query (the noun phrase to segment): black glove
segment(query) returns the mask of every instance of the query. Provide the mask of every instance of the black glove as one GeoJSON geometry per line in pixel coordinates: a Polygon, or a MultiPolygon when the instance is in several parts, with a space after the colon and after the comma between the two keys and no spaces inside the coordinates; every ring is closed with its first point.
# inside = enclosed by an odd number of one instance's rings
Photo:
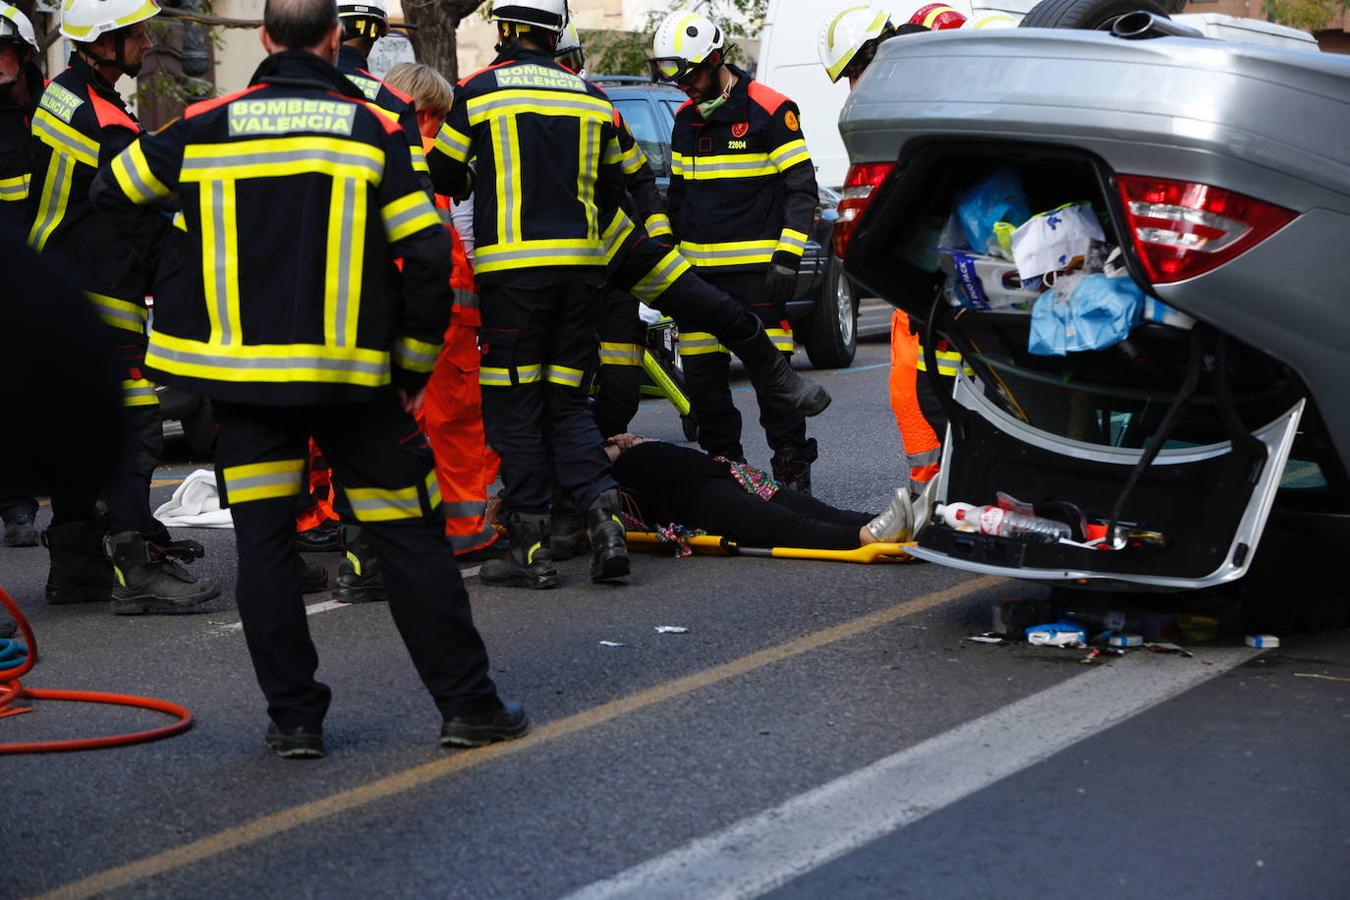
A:
{"type": "Polygon", "coordinates": [[[795,297],[797,285],[797,270],[781,264],[771,264],[766,274],[763,290],[763,301],[777,304],[787,302],[795,297]]]}

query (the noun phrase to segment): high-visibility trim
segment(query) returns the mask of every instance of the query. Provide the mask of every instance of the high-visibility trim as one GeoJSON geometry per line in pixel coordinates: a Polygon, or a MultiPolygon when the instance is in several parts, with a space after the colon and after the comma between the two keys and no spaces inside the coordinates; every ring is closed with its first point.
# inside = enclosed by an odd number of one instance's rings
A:
{"type": "Polygon", "coordinates": [[[478,294],[472,291],[459,288],[453,288],[453,307],[460,309],[480,309],[480,299],[478,294]]]}
{"type": "Polygon", "coordinates": [[[486,503],[482,501],[445,501],[440,504],[441,512],[448,518],[453,519],[482,517],[486,512],[486,503]]]}
{"type": "Polygon", "coordinates": [[[585,374],[583,370],[556,364],[551,364],[544,369],[544,377],[548,382],[568,387],[580,387],[585,374]]]}
{"type": "MultiPolygon", "coordinates": [[[[976,372],[968,366],[963,365],[960,353],[952,351],[946,351],[938,350],[936,354],[939,375],[953,377],[962,372],[969,376],[974,376],[976,372]]],[[[925,351],[921,346],[917,360],[917,369],[922,372],[928,371],[925,351]]]]}
{"type": "Polygon", "coordinates": [[[323,174],[334,178],[349,177],[376,184],[382,180],[385,166],[384,153],[380,148],[353,140],[321,136],[297,136],[239,141],[215,144],[190,144],[185,148],[180,178],[184,182],[205,182],[219,180],[294,176],[298,174],[323,174]]]}
{"type": "Polygon", "coordinates": [[[470,159],[471,145],[467,136],[452,128],[447,124],[443,124],[437,134],[434,147],[456,161],[464,164],[470,159]]]}
{"type": "Polygon", "coordinates": [[[679,174],[687,180],[696,181],[774,176],[779,172],[767,153],[745,153],[740,154],[701,156],[671,155],[680,160],[679,174]]]}
{"type": "Polygon", "coordinates": [[[601,237],[604,247],[604,254],[607,263],[611,261],[635,229],[635,225],[621,209],[616,209],[613,217],[601,237]]]}
{"type": "Polygon", "coordinates": [[[393,243],[428,228],[441,228],[440,218],[427,196],[422,191],[414,191],[384,206],[381,213],[388,240],[393,243]]]}
{"type": "MultiPolygon", "coordinates": [[[[342,347],[355,345],[359,314],[359,295],[364,257],[364,233],[367,194],[364,183],[352,178],[340,178],[333,181],[330,199],[325,258],[325,304],[324,308],[325,344],[342,347]]],[[[390,219],[386,216],[386,229],[390,219]]]]}
{"type": "Polygon", "coordinates": [[[770,262],[774,253],[778,248],[778,241],[771,239],[750,241],[704,244],[681,242],[680,251],[694,266],[703,267],[766,264],[770,262]]]}
{"type": "Polygon", "coordinates": [[[202,257],[203,285],[211,328],[210,344],[229,346],[242,343],[238,283],[238,237],[235,182],[231,180],[219,180],[204,184],[200,192],[200,218],[202,225],[202,257]]]}
{"type": "Polygon", "coordinates": [[[435,470],[433,469],[428,474],[424,480],[424,489],[427,500],[427,509],[429,513],[439,510],[443,505],[443,498],[440,490],[439,481],[435,470]]]}
{"type": "Polygon", "coordinates": [[[654,238],[670,236],[673,234],[672,226],[668,216],[664,213],[654,213],[645,220],[645,228],[649,236],[654,238]]]}
{"type": "Polygon", "coordinates": [[[490,367],[482,366],[479,371],[479,385],[487,387],[508,387],[512,385],[511,373],[509,368],[490,367]]]}
{"type": "Polygon", "coordinates": [[[417,485],[397,489],[375,488],[343,488],[354,516],[359,522],[382,522],[422,518],[425,514],[421,493],[417,485]]]}
{"type": "Polygon", "coordinates": [[[111,171],[123,193],[134,203],[141,205],[148,205],[161,198],[167,197],[172,192],[155,175],[151,169],[138,139],[111,162],[111,171]]]}
{"type": "Polygon", "coordinates": [[[793,334],[791,329],[778,328],[766,328],[765,331],[777,349],[781,351],[790,353],[795,350],[795,344],[793,334]]]}
{"type": "Polygon", "coordinates": [[[97,168],[99,164],[99,144],[63,121],[46,109],[40,108],[35,111],[32,122],[32,134],[54,150],[74,158],[78,162],[97,168]]]}
{"type": "Polygon", "coordinates": [[[666,256],[632,287],[631,293],[644,303],[653,304],[683,275],[691,269],[689,262],[676,250],[672,249],[666,256]]]}
{"type": "Polygon", "coordinates": [[[246,344],[224,345],[181,338],[152,329],[146,356],[147,366],[172,374],[218,381],[343,383],[377,388],[390,382],[390,353],[357,347],[339,348],[310,344],[246,344]]]}
{"type": "Polygon", "coordinates": [[[623,152],[619,162],[626,177],[637,173],[648,161],[645,154],[635,142],[623,152]]]}
{"type": "Polygon", "coordinates": [[[642,344],[623,342],[605,342],[601,341],[599,353],[600,365],[641,367],[644,348],[642,344]]]}
{"type": "Polygon", "coordinates": [[[475,248],[474,268],[478,275],[514,269],[541,266],[602,266],[607,263],[605,249],[599,239],[564,239],[522,241],[515,243],[502,243],[475,248]]]}
{"type": "Polygon", "coordinates": [[[93,302],[102,321],[108,326],[140,334],[145,334],[148,312],[143,303],[136,303],[86,291],[86,296],[93,302]]]}
{"type": "Polygon", "coordinates": [[[802,138],[783,144],[769,154],[772,164],[777,172],[783,172],[803,162],[809,162],[811,158],[806,143],[802,138]]]}
{"type": "Polygon", "coordinates": [[[0,180],[0,202],[7,202],[22,201],[26,199],[29,193],[30,177],[29,173],[18,176],[0,180]]]}
{"type": "Polygon", "coordinates": [[[300,495],[307,460],[303,458],[264,462],[223,468],[222,474],[227,502],[231,505],[249,502],[290,497],[300,495]]]}
{"type": "MultiPolygon", "coordinates": [[[[578,181],[578,190],[577,197],[583,206],[587,228],[586,237],[595,239],[599,234],[598,218],[599,211],[595,201],[595,192],[601,161],[602,150],[601,141],[604,135],[602,126],[593,121],[580,120],[578,131],[579,148],[578,181]]],[[[617,142],[612,139],[604,149],[607,155],[608,150],[617,146],[617,142]]]]}
{"type": "Polygon", "coordinates": [[[808,238],[806,234],[784,227],[774,252],[783,252],[800,257],[804,254],[808,238]]]}
{"type": "Polygon", "coordinates": [[[929,450],[918,453],[912,453],[906,455],[909,472],[909,479],[911,490],[916,493],[920,492],[931,480],[939,474],[941,467],[942,449],[940,445],[929,450]]]}
{"type": "Polygon", "coordinates": [[[410,145],[410,149],[411,165],[414,171],[420,173],[429,173],[429,167],[427,161],[425,152],[420,145],[410,145]]]}
{"type": "Polygon", "coordinates": [[[153,17],[161,11],[155,0],[147,0],[143,4],[131,12],[115,20],[111,26],[96,25],[86,26],[77,26],[64,22],[60,25],[62,33],[73,40],[79,41],[87,37],[100,27],[104,28],[105,32],[128,26],[153,17]]]}
{"type": "Polygon", "coordinates": [[[606,147],[603,159],[603,165],[621,165],[628,154],[623,151],[617,140],[611,140],[606,147]]]}
{"type": "Polygon", "coordinates": [[[125,379],[121,382],[123,398],[122,402],[124,407],[159,406],[159,401],[155,391],[155,385],[148,380],[144,379],[129,380],[125,379]]]}
{"type": "Polygon", "coordinates": [[[73,157],[62,152],[55,152],[51,156],[38,205],[38,211],[28,237],[29,244],[41,253],[51,236],[64,219],[73,182],[73,171],[76,163],[73,157]]]}
{"type": "Polygon", "coordinates": [[[171,219],[171,226],[187,234],[188,229],[185,217],[181,210],[175,212],[171,219]]]}
{"type": "MultiPolygon", "coordinates": [[[[481,548],[490,543],[495,538],[495,530],[490,523],[484,522],[481,528],[473,534],[469,535],[451,534],[448,538],[454,551],[460,553],[481,548]]],[[[460,519],[477,520],[485,515],[486,504],[480,504],[482,511],[475,514],[460,516],[451,516],[447,515],[447,519],[460,519]]]]}
{"type": "Polygon", "coordinates": [[[543,376],[544,367],[539,363],[515,367],[516,381],[519,384],[529,384],[539,382],[543,376]]]}
{"type": "Polygon", "coordinates": [[[672,178],[673,176],[685,177],[686,161],[687,157],[680,153],[672,151],[671,156],[670,165],[672,178]]]}
{"type": "Polygon", "coordinates": [[[556,91],[525,89],[505,89],[469,99],[466,107],[470,125],[475,126],[491,119],[529,114],[549,116],[577,117],[598,122],[602,126],[612,122],[613,108],[608,100],[586,94],[563,94],[556,91]]]}
{"type": "Polygon", "coordinates": [[[410,337],[401,337],[394,346],[393,357],[395,365],[405,370],[420,373],[429,373],[433,370],[441,349],[442,344],[420,341],[410,337]]]}
{"type": "Polygon", "coordinates": [[[677,347],[680,357],[696,356],[717,353],[730,353],[729,349],[721,344],[713,334],[702,332],[683,332],[679,334],[677,347]]]}
{"type": "Polygon", "coordinates": [[[499,242],[506,244],[521,242],[522,237],[522,224],[523,186],[521,182],[520,148],[518,131],[513,118],[505,117],[493,121],[490,131],[495,164],[495,194],[497,201],[497,235],[499,242]]]}

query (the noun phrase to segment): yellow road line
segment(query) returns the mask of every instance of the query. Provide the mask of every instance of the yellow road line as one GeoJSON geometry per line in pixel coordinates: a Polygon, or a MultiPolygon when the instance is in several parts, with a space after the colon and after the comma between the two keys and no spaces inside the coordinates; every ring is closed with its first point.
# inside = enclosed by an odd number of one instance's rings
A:
{"type": "Polygon", "coordinates": [[[71,882],[43,894],[41,898],[85,898],[108,892],[268,839],[301,826],[405,793],[445,777],[505,757],[512,756],[550,742],[826,646],[1003,583],[1002,577],[982,577],[853,619],[592,708],[539,727],[523,739],[437,759],[322,798],[277,811],[199,839],[71,882]]]}

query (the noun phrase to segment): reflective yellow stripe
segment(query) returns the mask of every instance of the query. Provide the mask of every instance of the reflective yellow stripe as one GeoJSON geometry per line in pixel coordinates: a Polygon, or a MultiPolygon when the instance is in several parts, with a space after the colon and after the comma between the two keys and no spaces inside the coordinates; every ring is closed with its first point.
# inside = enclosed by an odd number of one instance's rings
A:
{"type": "Polygon", "coordinates": [[[428,473],[424,481],[425,492],[427,499],[429,511],[437,511],[441,509],[443,505],[443,500],[439,485],[439,481],[435,470],[434,469],[428,473]]]}
{"type": "Polygon", "coordinates": [[[808,238],[806,234],[790,229],[784,228],[774,252],[785,252],[799,257],[803,255],[808,238]]]}
{"type": "Polygon", "coordinates": [[[19,176],[0,180],[0,202],[11,201],[23,201],[28,197],[30,178],[28,174],[19,176]]]}
{"type": "MultiPolygon", "coordinates": [[[[114,28],[118,28],[133,24],[151,18],[161,11],[155,0],[147,0],[143,4],[131,12],[117,19],[112,23],[114,28]]],[[[95,26],[76,26],[63,21],[61,27],[62,32],[67,36],[75,40],[81,40],[93,32],[95,26]]]]}
{"type": "Polygon", "coordinates": [[[669,219],[665,213],[655,213],[647,218],[645,222],[645,227],[648,235],[654,238],[659,237],[669,236],[673,234],[672,227],[669,219]]]}
{"type": "Polygon", "coordinates": [[[771,261],[773,253],[778,249],[778,241],[772,239],[751,241],[704,244],[681,242],[680,251],[691,264],[700,267],[712,267],[757,264],[765,264],[771,261]]]}
{"type": "Polygon", "coordinates": [[[610,223],[606,228],[602,236],[606,262],[611,261],[627,239],[632,234],[636,227],[622,209],[616,209],[610,223]]]}
{"type": "Polygon", "coordinates": [[[128,380],[121,381],[123,397],[123,407],[159,406],[154,384],[146,379],[128,380]]]}
{"type": "Polygon", "coordinates": [[[611,140],[606,148],[603,159],[604,165],[621,165],[628,155],[621,148],[617,140],[611,140]]]}
{"type": "Polygon", "coordinates": [[[363,522],[379,522],[421,518],[425,513],[421,492],[417,485],[398,489],[374,488],[343,488],[356,520],[363,522]]]}
{"type": "Polygon", "coordinates": [[[139,205],[147,205],[170,194],[169,190],[153,173],[145,156],[139,139],[114,159],[110,167],[113,175],[125,195],[133,202],[139,205]]]}
{"type": "Polygon", "coordinates": [[[605,248],[598,238],[594,240],[580,238],[570,239],[522,241],[514,243],[501,243],[475,248],[474,270],[479,275],[500,271],[540,266],[603,266],[606,262],[605,248]]]}
{"type": "Polygon", "coordinates": [[[238,286],[238,246],[235,181],[217,180],[203,185],[200,191],[200,215],[202,226],[202,261],[203,283],[211,329],[209,343],[227,346],[242,343],[238,286]]]}
{"type": "Polygon", "coordinates": [[[578,117],[594,120],[603,125],[613,122],[613,109],[608,100],[586,94],[530,89],[505,89],[468,99],[466,107],[469,123],[475,126],[491,118],[512,117],[525,113],[546,116],[578,117]]]}
{"type": "Polygon", "coordinates": [[[514,119],[505,116],[491,123],[491,138],[495,164],[495,195],[497,203],[497,238],[500,243],[509,244],[521,242],[521,225],[523,194],[521,175],[519,135],[514,119]]]}
{"type": "MultiPolygon", "coordinates": [[[[976,372],[968,366],[963,365],[960,353],[952,351],[936,351],[936,358],[938,366],[938,374],[954,378],[960,371],[969,376],[974,376],[976,372]]],[[[917,362],[917,370],[927,372],[926,352],[920,346],[917,362]]]]}
{"type": "Polygon", "coordinates": [[[545,378],[548,382],[569,387],[580,387],[584,374],[583,370],[551,363],[544,371],[545,378]]]}
{"type": "Polygon", "coordinates": [[[799,139],[784,144],[777,148],[769,155],[776,171],[783,172],[803,162],[809,162],[811,158],[805,140],[799,139]]]}
{"type": "Polygon", "coordinates": [[[34,115],[32,123],[32,134],[57,152],[71,157],[81,163],[97,168],[99,164],[99,143],[66,123],[46,109],[39,108],[34,115]]]}
{"type": "Polygon", "coordinates": [[[634,285],[630,292],[640,300],[650,305],[654,303],[683,275],[690,270],[691,266],[677,250],[671,250],[659,263],[634,285]]]}
{"type": "Polygon", "coordinates": [[[671,157],[671,172],[672,176],[676,176],[683,177],[685,173],[685,164],[686,156],[677,152],[672,152],[671,157]]]}
{"type": "Polygon", "coordinates": [[[217,144],[190,144],[185,148],[180,180],[184,182],[205,182],[219,180],[293,176],[302,172],[323,174],[334,178],[347,177],[377,184],[383,179],[384,155],[380,148],[356,141],[332,137],[299,136],[291,137],[248,140],[217,144]]]}
{"type": "Polygon", "coordinates": [[[626,366],[641,366],[644,348],[641,344],[621,342],[601,342],[599,356],[601,365],[626,366]]]}
{"type": "Polygon", "coordinates": [[[222,473],[227,500],[230,505],[248,502],[297,496],[301,490],[303,473],[306,465],[306,459],[291,459],[250,464],[224,468],[222,473]]]}
{"type": "Polygon", "coordinates": [[[381,212],[388,240],[393,243],[428,228],[441,228],[441,221],[434,207],[423,192],[417,190],[384,206],[381,212]]]}
{"type": "Polygon", "coordinates": [[[620,162],[625,176],[631,176],[638,172],[648,162],[645,154],[635,142],[623,153],[620,162]]]}
{"type": "MultiPolygon", "coordinates": [[[[592,120],[580,120],[578,133],[579,147],[578,186],[577,197],[583,207],[587,227],[586,236],[591,239],[599,236],[599,211],[595,199],[596,184],[599,173],[602,150],[607,154],[610,149],[618,146],[612,135],[607,145],[602,148],[604,133],[603,124],[592,120]]],[[[513,128],[516,122],[512,119],[513,128]]]]}
{"type": "Polygon", "coordinates": [[[443,124],[436,137],[435,148],[444,153],[452,159],[461,163],[467,162],[470,156],[471,147],[468,137],[452,128],[447,124],[443,124]]]}
{"type": "Polygon", "coordinates": [[[108,296],[86,291],[86,295],[96,306],[100,317],[106,325],[123,330],[144,334],[148,317],[148,312],[143,303],[125,301],[108,296]]]}
{"type": "Polygon", "coordinates": [[[412,167],[415,172],[424,173],[429,173],[429,169],[423,148],[419,145],[410,145],[410,154],[412,167]]]}
{"type": "Polygon", "coordinates": [[[65,217],[76,163],[73,157],[65,153],[57,151],[52,153],[39,200],[38,211],[28,237],[29,244],[40,252],[65,217]]]}
{"type": "Polygon", "coordinates": [[[761,177],[776,175],[778,171],[767,153],[746,153],[740,154],[701,156],[681,156],[680,173],[685,179],[695,181],[761,177]]]}
{"type": "Polygon", "coordinates": [[[776,328],[766,328],[765,331],[777,349],[786,352],[792,352],[796,349],[793,334],[790,329],[776,328]]]}
{"type": "Polygon", "coordinates": [[[510,387],[512,383],[509,369],[483,366],[479,371],[479,386],[502,387],[510,387]]]}
{"type": "MultiPolygon", "coordinates": [[[[351,178],[336,178],[332,184],[326,246],[325,273],[325,343],[340,347],[356,345],[361,285],[363,276],[365,228],[367,213],[367,190],[364,182],[351,178]]],[[[409,227],[412,209],[398,216],[399,228],[409,227]]],[[[419,192],[409,197],[420,199],[428,211],[432,209],[429,202],[419,192]]],[[[384,215],[385,229],[392,234],[391,217],[384,215]]]]}
{"type": "Polygon", "coordinates": [[[543,372],[543,366],[539,364],[519,366],[516,369],[516,380],[518,384],[527,384],[536,383],[541,380],[543,372]]]}
{"type": "Polygon", "coordinates": [[[729,349],[722,345],[713,334],[702,332],[684,332],[679,334],[677,347],[680,357],[703,355],[717,353],[729,353],[729,349]]]}
{"type": "Polygon", "coordinates": [[[390,380],[389,353],[356,347],[339,348],[310,344],[224,345],[180,338],[152,329],[146,356],[146,365],[171,374],[220,381],[342,383],[372,387],[388,384],[390,380]]]}
{"type": "Polygon", "coordinates": [[[185,217],[181,211],[176,211],[171,220],[172,227],[173,227],[185,233],[189,232],[188,231],[185,217]]]}
{"type": "Polygon", "coordinates": [[[425,342],[408,337],[401,337],[395,345],[394,350],[394,364],[410,372],[429,373],[433,370],[441,348],[441,344],[425,342]]]}

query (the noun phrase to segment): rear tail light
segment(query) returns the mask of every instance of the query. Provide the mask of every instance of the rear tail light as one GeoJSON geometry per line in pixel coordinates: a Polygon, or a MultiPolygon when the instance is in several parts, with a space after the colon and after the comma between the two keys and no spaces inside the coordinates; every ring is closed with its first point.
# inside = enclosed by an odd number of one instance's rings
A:
{"type": "Polygon", "coordinates": [[[1241,255],[1292,221],[1297,213],[1241,194],[1202,184],[1121,174],[1117,179],[1134,248],[1152,284],[1174,283],[1201,275],[1241,255]]]}
{"type": "Polygon", "coordinates": [[[848,171],[841,200],[838,206],[838,217],[833,231],[834,254],[843,259],[857,219],[867,206],[875,191],[895,167],[893,162],[880,163],[864,163],[851,165],[848,171]]]}

